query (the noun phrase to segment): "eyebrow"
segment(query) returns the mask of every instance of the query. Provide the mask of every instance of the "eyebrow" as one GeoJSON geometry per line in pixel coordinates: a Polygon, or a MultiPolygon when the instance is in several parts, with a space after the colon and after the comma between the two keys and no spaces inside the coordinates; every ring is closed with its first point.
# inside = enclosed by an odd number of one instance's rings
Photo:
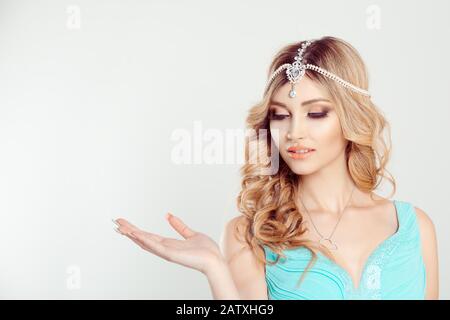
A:
{"type": "MultiPolygon", "coordinates": [[[[321,98],[315,98],[317,99],[313,99],[305,101],[302,104],[301,102],[301,106],[303,106],[314,103],[319,102],[327,102],[331,103],[331,101],[327,99],[321,98]]],[[[286,105],[286,104],[273,100],[270,100],[270,104],[275,105],[277,105],[283,107],[287,109],[289,109],[286,105]]]]}

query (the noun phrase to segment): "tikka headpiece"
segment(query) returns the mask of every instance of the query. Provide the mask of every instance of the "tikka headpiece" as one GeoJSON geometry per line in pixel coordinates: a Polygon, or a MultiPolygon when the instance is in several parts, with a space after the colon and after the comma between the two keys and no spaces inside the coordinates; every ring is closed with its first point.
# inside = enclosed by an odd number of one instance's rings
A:
{"type": "Polygon", "coordinates": [[[268,81],[266,87],[267,88],[274,79],[282,70],[286,69],[286,74],[291,84],[291,89],[288,95],[292,98],[296,97],[295,85],[304,75],[307,69],[315,71],[337,82],[341,85],[363,95],[370,96],[370,93],[366,90],[357,87],[334,74],[318,66],[311,64],[307,64],[306,61],[302,61],[303,59],[303,54],[305,50],[314,40],[303,42],[301,46],[298,50],[298,52],[294,59],[295,60],[292,64],[288,63],[282,65],[273,72],[268,81]]]}

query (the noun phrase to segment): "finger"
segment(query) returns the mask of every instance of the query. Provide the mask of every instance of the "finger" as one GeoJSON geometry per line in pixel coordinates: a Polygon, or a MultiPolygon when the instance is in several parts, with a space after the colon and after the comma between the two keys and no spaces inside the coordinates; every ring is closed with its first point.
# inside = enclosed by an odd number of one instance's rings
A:
{"type": "Polygon", "coordinates": [[[136,233],[138,232],[143,235],[151,238],[152,240],[160,242],[167,238],[165,238],[156,234],[155,234],[141,230],[130,230],[126,228],[116,228],[117,231],[121,234],[129,237],[132,238],[132,233],[136,233]]]}
{"type": "Polygon", "coordinates": [[[112,219],[113,223],[117,226],[116,231],[124,235],[133,231],[135,231],[140,230],[126,220],[122,218],[117,218],[119,219],[112,219]]]}
{"type": "Polygon", "coordinates": [[[160,241],[164,238],[163,237],[156,234],[144,231],[135,226],[125,219],[121,218],[120,218],[116,220],[119,224],[118,231],[123,234],[129,234],[132,232],[141,232],[148,235],[155,239],[155,240],[160,241]]]}
{"type": "Polygon", "coordinates": [[[159,241],[156,240],[142,233],[138,232],[134,232],[129,235],[132,237],[134,236],[135,240],[138,244],[142,245],[143,249],[144,249],[153,253],[165,259],[165,260],[172,261],[170,257],[170,254],[172,249],[166,246],[159,241]]]}
{"type": "Polygon", "coordinates": [[[187,226],[181,219],[169,213],[167,213],[167,219],[172,227],[182,236],[186,239],[191,237],[195,235],[195,231],[194,231],[187,226]]]}
{"type": "Polygon", "coordinates": [[[178,249],[180,249],[184,247],[185,240],[181,240],[170,238],[163,237],[158,235],[143,231],[136,231],[126,234],[124,234],[132,239],[136,239],[142,242],[143,242],[144,239],[150,239],[151,241],[155,241],[159,242],[164,246],[171,248],[178,249]],[[136,236],[137,234],[139,237],[138,239],[136,236]]]}
{"type": "Polygon", "coordinates": [[[140,247],[144,250],[152,252],[143,244],[144,243],[135,236],[130,234],[125,234],[125,236],[126,236],[130,239],[140,247]]]}
{"type": "Polygon", "coordinates": [[[139,228],[134,225],[127,220],[123,218],[119,218],[114,221],[118,224],[119,227],[124,227],[133,230],[139,230],[139,228]]]}
{"type": "Polygon", "coordinates": [[[141,240],[136,237],[136,235],[132,233],[124,233],[123,235],[127,237],[142,248],[142,249],[147,250],[147,248],[141,240]]]}

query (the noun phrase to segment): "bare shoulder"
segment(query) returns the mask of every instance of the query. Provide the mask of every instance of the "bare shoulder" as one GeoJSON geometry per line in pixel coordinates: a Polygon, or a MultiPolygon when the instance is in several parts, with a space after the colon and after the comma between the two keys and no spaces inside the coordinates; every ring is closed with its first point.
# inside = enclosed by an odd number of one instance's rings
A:
{"type": "MultiPolygon", "coordinates": [[[[245,235],[246,227],[248,222],[244,216],[236,216],[228,221],[225,225],[222,235],[221,242],[222,249],[225,257],[228,263],[229,263],[235,258],[239,255],[245,254],[249,254],[251,250],[248,244],[245,239],[245,235]]],[[[263,249],[257,248],[261,251],[263,249]]]]}
{"type": "Polygon", "coordinates": [[[437,258],[437,238],[436,233],[435,226],[432,220],[429,216],[425,211],[418,207],[414,207],[419,227],[421,241],[423,254],[425,260],[432,258],[434,259],[437,258]]]}
{"type": "Polygon", "coordinates": [[[426,299],[438,299],[439,291],[439,283],[438,251],[436,231],[434,223],[428,214],[420,208],[414,206],[415,211],[419,227],[422,247],[422,253],[427,275],[426,277],[427,286],[426,299]]]}
{"type": "MultiPolygon", "coordinates": [[[[247,222],[245,216],[239,216],[233,218],[226,223],[221,238],[221,249],[230,269],[234,281],[242,299],[267,299],[267,288],[265,280],[265,265],[259,262],[254,252],[245,240],[245,233],[247,222]]],[[[258,247],[256,251],[263,251],[263,249],[258,247]]]]}
{"type": "Polygon", "coordinates": [[[423,253],[424,253],[424,259],[431,258],[437,257],[437,239],[435,225],[430,217],[425,211],[418,207],[414,207],[419,227],[423,253]]]}
{"type": "Polygon", "coordinates": [[[436,236],[435,226],[432,220],[428,214],[425,211],[418,207],[414,206],[415,211],[416,215],[419,225],[420,231],[423,236],[429,240],[433,240],[436,236]]]}

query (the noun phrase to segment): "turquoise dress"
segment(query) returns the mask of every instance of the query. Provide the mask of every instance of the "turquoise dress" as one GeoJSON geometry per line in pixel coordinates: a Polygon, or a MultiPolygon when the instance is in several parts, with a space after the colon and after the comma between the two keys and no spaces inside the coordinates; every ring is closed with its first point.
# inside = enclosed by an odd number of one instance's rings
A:
{"type": "MultiPolygon", "coordinates": [[[[297,289],[296,285],[312,256],[309,250],[303,247],[285,250],[286,259],[281,258],[278,263],[273,266],[266,264],[266,278],[268,298],[272,300],[280,299],[284,300],[291,299],[332,300],[345,299],[399,299],[424,299],[425,295],[426,279],[425,267],[422,255],[420,233],[417,219],[413,205],[405,201],[394,200],[399,226],[397,232],[379,244],[366,261],[358,288],[354,288],[353,280],[347,271],[319,251],[315,264],[307,272],[302,282],[297,289]]],[[[270,261],[275,261],[277,254],[264,245],[265,257],[270,261]]]]}

